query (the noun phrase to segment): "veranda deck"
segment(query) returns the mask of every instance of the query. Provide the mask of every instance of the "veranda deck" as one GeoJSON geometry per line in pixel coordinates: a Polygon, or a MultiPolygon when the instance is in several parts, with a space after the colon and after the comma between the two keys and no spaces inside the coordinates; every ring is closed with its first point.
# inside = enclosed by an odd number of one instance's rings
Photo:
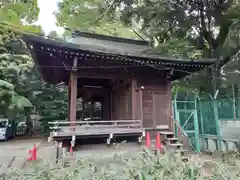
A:
{"type": "Polygon", "coordinates": [[[52,122],[48,123],[52,125],[54,125],[50,128],[54,131],[50,133],[50,138],[51,138],[56,141],[72,139],[79,139],[84,138],[105,137],[111,139],[115,137],[128,136],[136,136],[140,138],[144,137],[145,135],[145,129],[141,127],[140,121],[138,120],[120,120],[118,121],[77,121],[73,123],[60,121],[52,122]]]}

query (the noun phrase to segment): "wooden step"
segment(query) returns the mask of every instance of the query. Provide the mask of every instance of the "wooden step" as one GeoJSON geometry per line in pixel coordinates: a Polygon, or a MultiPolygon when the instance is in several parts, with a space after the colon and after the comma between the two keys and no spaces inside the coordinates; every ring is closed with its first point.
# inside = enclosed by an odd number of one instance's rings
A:
{"type": "Polygon", "coordinates": [[[163,131],[166,130],[164,131],[169,130],[169,126],[167,125],[158,125],[157,127],[156,125],[156,130],[159,131],[163,131]]]}
{"type": "Polygon", "coordinates": [[[161,136],[165,136],[164,139],[167,138],[173,138],[174,137],[174,133],[170,131],[163,131],[159,132],[161,136]]]}
{"type": "Polygon", "coordinates": [[[162,131],[158,133],[161,133],[159,134],[166,135],[174,135],[174,133],[170,131],[162,131]]]}
{"type": "Polygon", "coordinates": [[[183,144],[179,143],[169,143],[166,145],[173,146],[183,146],[183,144]]]}
{"type": "Polygon", "coordinates": [[[174,137],[172,138],[166,138],[166,140],[171,141],[177,141],[179,139],[174,137]]]}
{"type": "Polygon", "coordinates": [[[164,141],[166,143],[178,143],[179,141],[179,139],[174,137],[170,138],[166,137],[164,141]]]}

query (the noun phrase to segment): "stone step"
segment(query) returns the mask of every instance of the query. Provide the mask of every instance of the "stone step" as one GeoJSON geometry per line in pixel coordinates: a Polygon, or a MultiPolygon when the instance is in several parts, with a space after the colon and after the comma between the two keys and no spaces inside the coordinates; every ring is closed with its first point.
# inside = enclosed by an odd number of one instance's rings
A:
{"type": "Polygon", "coordinates": [[[180,153],[181,155],[185,155],[183,154],[189,151],[185,149],[175,149],[171,151],[175,152],[173,153],[180,153]]]}
{"type": "Polygon", "coordinates": [[[177,144],[168,144],[167,147],[168,147],[175,150],[178,149],[183,149],[183,145],[179,143],[177,144]]]}
{"type": "Polygon", "coordinates": [[[188,162],[189,161],[189,157],[185,156],[182,156],[181,158],[183,162],[188,162]]]}

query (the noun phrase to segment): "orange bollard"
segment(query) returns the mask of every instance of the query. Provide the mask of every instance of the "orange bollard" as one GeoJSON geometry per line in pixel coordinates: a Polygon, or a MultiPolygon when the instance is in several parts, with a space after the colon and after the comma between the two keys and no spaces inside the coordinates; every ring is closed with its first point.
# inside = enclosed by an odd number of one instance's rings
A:
{"type": "Polygon", "coordinates": [[[163,148],[161,144],[160,134],[158,132],[156,135],[156,149],[161,151],[163,148]]]}
{"type": "Polygon", "coordinates": [[[32,151],[32,160],[37,160],[37,150],[36,145],[34,145],[32,151]]]}
{"type": "Polygon", "coordinates": [[[150,134],[148,131],[146,134],[146,139],[145,146],[148,148],[150,148],[151,145],[150,134]]]}

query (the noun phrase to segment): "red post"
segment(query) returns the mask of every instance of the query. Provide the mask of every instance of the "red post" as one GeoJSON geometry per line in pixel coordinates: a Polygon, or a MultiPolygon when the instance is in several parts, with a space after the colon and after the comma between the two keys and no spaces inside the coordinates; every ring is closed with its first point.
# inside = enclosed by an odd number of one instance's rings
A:
{"type": "Polygon", "coordinates": [[[178,127],[178,138],[182,137],[181,136],[181,129],[182,128],[178,127]]]}

